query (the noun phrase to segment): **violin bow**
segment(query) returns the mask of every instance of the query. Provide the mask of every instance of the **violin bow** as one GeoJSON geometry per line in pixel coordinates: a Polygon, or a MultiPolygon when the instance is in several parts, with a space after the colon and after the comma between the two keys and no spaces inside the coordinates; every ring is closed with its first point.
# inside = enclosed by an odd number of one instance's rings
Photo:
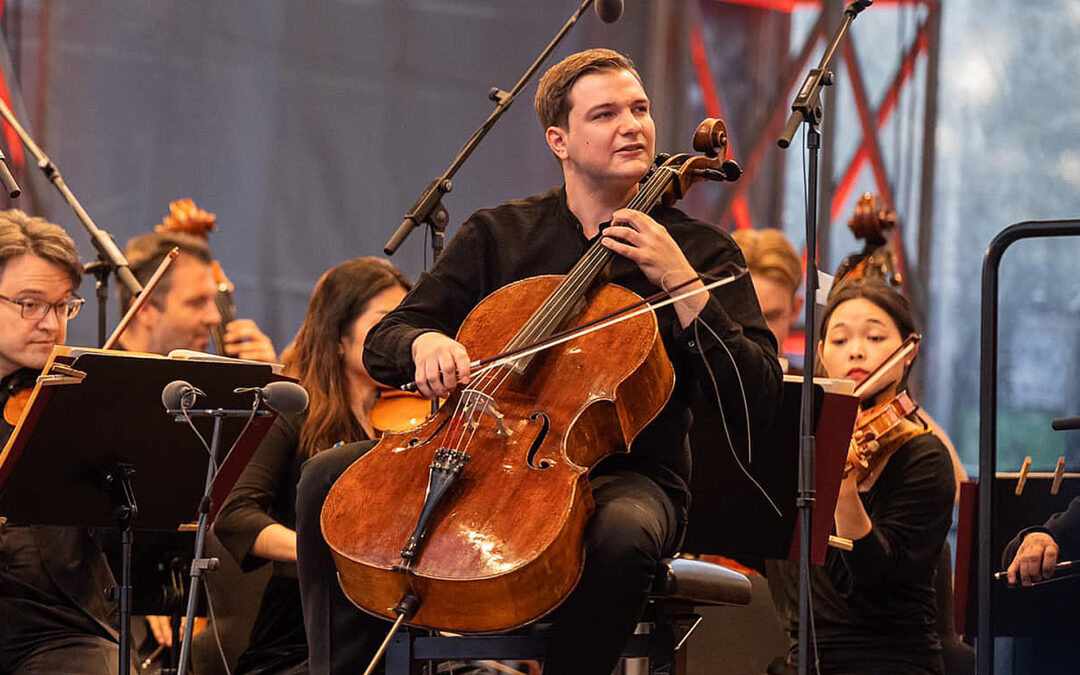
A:
{"type": "Polygon", "coordinates": [[[884,375],[902,360],[906,358],[915,351],[922,336],[916,333],[912,333],[904,341],[888,358],[854,389],[853,395],[861,398],[861,394],[868,391],[873,391],[884,375]]]}
{"type": "Polygon", "coordinates": [[[118,341],[120,337],[136,314],[149,298],[168,268],[180,253],[179,247],[174,247],[166,256],[159,265],[152,276],[144,286],[142,291],[122,318],[114,331],[105,343],[102,349],[112,349],[118,341]]]}

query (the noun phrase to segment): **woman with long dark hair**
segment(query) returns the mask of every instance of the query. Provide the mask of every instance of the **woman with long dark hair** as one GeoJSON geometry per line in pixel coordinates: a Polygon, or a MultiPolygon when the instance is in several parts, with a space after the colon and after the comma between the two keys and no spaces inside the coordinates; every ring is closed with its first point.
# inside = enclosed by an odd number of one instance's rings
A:
{"type": "MultiPolygon", "coordinates": [[[[835,675],[866,673],[901,675],[940,675],[943,669],[940,639],[936,622],[935,572],[951,522],[954,487],[952,464],[946,447],[917,416],[911,415],[879,439],[864,438],[874,455],[868,468],[855,467],[843,478],[834,517],[836,535],[852,542],[852,551],[829,548],[824,566],[811,568],[814,643],[806,646],[816,649],[817,673],[835,675]]],[[[916,331],[908,300],[876,278],[838,284],[831,295],[823,315],[822,338],[818,345],[820,361],[829,377],[862,383],[916,331]]],[[[798,567],[786,561],[773,561],[767,569],[776,607],[793,641],[798,631],[798,567]]],[[[916,356],[896,364],[873,390],[859,394],[865,411],[888,401],[906,389],[907,374],[916,356]]],[[[785,673],[794,661],[794,640],[791,655],[769,666],[770,673],[785,673]]]]}
{"type": "Polygon", "coordinates": [[[317,283],[298,334],[285,359],[285,373],[297,378],[309,393],[309,408],[303,415],[279,416],[232,490],[214,525],[214,531],[246,572],[272,560],[274,569],[263,598],[248,648],[239,659],[237,674],[295,674],[307,672],[307,647],[296,568],[295,498],[302,463],[317,453],[334,445],[375,438],[369,415],[379,390],[364,368],[361,359],[364,340],[369,330],[404,297],[411,284],[398,269],[383,259],[368,257],[349,260],[329,269],[317,283]]]}

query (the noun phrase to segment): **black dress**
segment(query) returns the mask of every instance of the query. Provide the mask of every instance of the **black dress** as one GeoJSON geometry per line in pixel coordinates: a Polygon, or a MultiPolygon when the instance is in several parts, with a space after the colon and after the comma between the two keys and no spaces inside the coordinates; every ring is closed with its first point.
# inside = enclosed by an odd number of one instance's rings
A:
{"type": "MultiPolygon", "coordinates": [[[[951,524],[955,486],[949,453],[939,439],[927,432],[908,441],[890,457],[875,485],[859,495],[873,525],[869,533],[856,541],[850,553],[829,547],[824,566],[811,566],[812,606],[821,673],[941,673],[943,669],[936,619],[935,570],[951,524]]],[[[798,622],[798,565],[788,561],[769,561],[767,569],[770,588],[784,628],[793,639],[788,663],[794,663],[798,622]]]]}
{"type": "MultiPolygon", "coordinates": [[[[249,571],[269,562],[252,554],[251,549],[258,535],[265,527],[277,523],[294,530],[296,526],[296,486],[306,457],[299,451],[300,429],[306,417],[302,415],[288,416],[278,417],[233,488],[214,525],[214,531],[244,571],[249,571]]],[[[306,673],[308,652],[295,563],[275,562],[272,576],[263,595],[248,647],[238,660],[237,673],[260,674],[306,673]]]]}

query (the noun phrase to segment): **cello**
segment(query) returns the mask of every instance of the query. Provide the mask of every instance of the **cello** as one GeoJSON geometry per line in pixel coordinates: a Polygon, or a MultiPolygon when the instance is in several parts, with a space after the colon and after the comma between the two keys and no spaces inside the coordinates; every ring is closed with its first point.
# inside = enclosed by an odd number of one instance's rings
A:
{"type": "MultiPolygon", "coordinates": [[[[557,607],[575,587],[584,563],[583,534],[593,507],[587,472],[609,453],[626,452],[636,435],[659,414],[672,393],[675,375],[659,334],[655,313],[646,312],[607,329],[571,339],[541,353],[524,353],[509,363],[476,376],[468,386],[454,392],[432,418],[408,432],[390,433],[342,474],[329,493],[321,514],[322,531],[334,559],[343,592],[358,606],[373,614],[424,627],[465,632],[501,631],[528,623],[557,607]]],[[[495,291],[469,313],[455,338],[472,354],[496,354],[535,343],[564,328],[588,323],[640,298],[623,287],[598,282],[614,255],[597,238],[569,273],[523,279],[495,291]]],[[[649,174],[627,207],[646,212],[661,203],[671,204],[698,180],[728,180],[723,161],[728,137],[722,121],[706,120],[694,134],[694,148],[705,155],[660,156],[662,163],[649,174]]]]}

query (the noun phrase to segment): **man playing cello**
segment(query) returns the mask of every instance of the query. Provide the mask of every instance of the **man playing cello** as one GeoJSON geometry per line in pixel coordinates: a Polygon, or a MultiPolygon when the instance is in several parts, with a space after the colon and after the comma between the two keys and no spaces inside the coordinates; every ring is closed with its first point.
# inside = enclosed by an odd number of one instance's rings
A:
{"type": "MultiPolygon", "coordinates": [[[[655,128],[640,77],[628,58],[610,50],[594,49],[572,55],[550,69],[539,82],[536,106],[548,145],[563,170],[565,187],[476,213],[464,224],[443,255],[393,312],[372,330],[365,344],[364,365],[375,379],[395,386],[412,380],[426,397],[443,397],[469,381],[470,354],[452,337],[470,310],[492,292],[512,282],[541,274],[566,274],[608,222],[602,243],[617,255],[609,270],[610,280],[643,296],[695,279],[696,274],[728,261],[744,263],[732,238],[671,208],[658,207],[649,214],[622,208],[635,193],[654,156],[655,128]]],[[[609,674],[637,623],[659,560],[676,552],[685,526],[690,460],[686,434],[691,422],[689,406],[701,393],[716,400],[705,365],[716,375],[727,420],[743,424],[742,380],[752,425],[767,424],[780,399],[781,377],[775,342],[761,314],[748,276],[711,293],[693,295],[657,312],[660,334],[676,374],[674,391],[666,406],[634,441],[631,454],[619,453],[601,462],[589,477],[596,509],[585,534],[586,559],[582,580],[566,602],[555,612],[551,654],[544,665],[547,674],[609,674]]],[[[319,530],[319,510],[330,483],[362,450],[348,447],[321,454],[305,466],[298,495],[300,570],[313,673],[363,668],[367,659],[346,662],[348,648],[328,634],[341,632],[341,613],[351,609],[340,601],[319,530]],[[328,612],[334,627],[310,624],[328,612]]]]}

